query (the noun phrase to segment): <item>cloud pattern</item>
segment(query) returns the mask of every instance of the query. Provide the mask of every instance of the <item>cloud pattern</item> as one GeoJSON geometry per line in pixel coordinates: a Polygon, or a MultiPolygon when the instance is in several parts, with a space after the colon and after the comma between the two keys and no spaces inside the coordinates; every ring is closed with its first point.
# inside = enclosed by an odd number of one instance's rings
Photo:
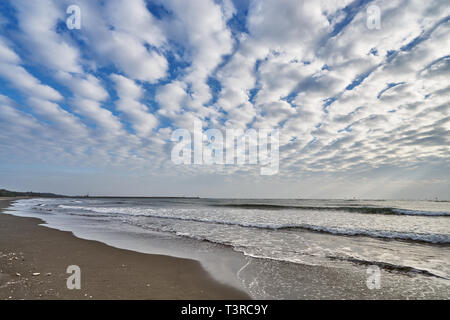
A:
{"type": "Polygon", "coordinates": [[[280,130],[280,182],[318,174],[354,174],[394,167],[409,170],[426,165],[441,168],[443,183],[448,186],[450,151],[449,99],[450,95],[450,6],[447,1],[396,0],[392,1],[337,0],[333,1],[267,0],[154,0],[102,1],[79,0],[4,1],[0,6],[0,155],[4,164],[48,164],[80,168],[147,170],[156,175],[187,175],[201,177],[208,174],[257,178],[259,169],[251,166],[175,166],[170,160],[171,132],[179,128],[192,128],[194,120],[200,120],[205,128],[227,129],[276,128],[280,130]],[[66,8],[73,3],[81,8],[81,30],[70,30],[65,26],[66,8]],[[368,7],[374,5],[381,9],[381,29],[367,28],[368,7]]]}

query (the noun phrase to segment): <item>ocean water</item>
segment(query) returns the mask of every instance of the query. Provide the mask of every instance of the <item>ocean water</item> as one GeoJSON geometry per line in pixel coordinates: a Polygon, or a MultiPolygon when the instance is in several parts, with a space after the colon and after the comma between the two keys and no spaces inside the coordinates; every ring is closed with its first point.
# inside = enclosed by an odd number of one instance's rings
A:
{"type": "Polygon", "coordinates": [[[10,212],[19,215],[40,217],[50,227],[71,231],[77,236],[105,242],[116,246],[149,253],[166,253],[171,255],[195,258],[203,262],[208,270],[218,279],[244,289],[256,298],[353,298],[355,281],[359,281],[358,294],[368,298],[385,297],[388,293],[394,298],[450,298],[450,202],[426,201],[318,200],[192,199],[87,198],[82,199],[30,199],[17,201],[10,212]],[[383,273],[384,289],[378,292],[370,291],[365,284],[367,266],[377,266],[383,273]],[[232,252],[228,255],[228,263],[221,260],[223,252],[232,252]],[[304,278],[305,270],[311,273],[311,278],[304,278]]]}

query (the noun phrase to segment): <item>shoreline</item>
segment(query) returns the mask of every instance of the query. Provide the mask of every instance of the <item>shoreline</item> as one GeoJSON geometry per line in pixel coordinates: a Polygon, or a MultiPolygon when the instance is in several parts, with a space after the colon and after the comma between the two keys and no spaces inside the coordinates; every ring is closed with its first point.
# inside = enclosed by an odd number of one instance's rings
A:
{"type": "Polygon", "coordinates": [[[227,285],[222,284],[213,279],[201,265],[199,261],[162,255],[147,254],[113,247],[97,241],[81,239],[66,231],[61,231],[38,225],[45,222],[37,218],[19,217],[3,213],[17,197],[9,200],[0,199],[0,299],[154,299],[186,299],[190,300],[207,299],[251,299],[246,293],[227,285]],[[69,290],[66,286],[67,279],[70,275],[65,271],[69,265],[78,265],[81,270],[81,290],[69,290]]]}
{"type": "MultiPolygon", "coordinates": [[[[282,300],[325,299],[329,300],[356,299],[448,299],[448,281],[441,278],[378,265],[376,259],[363,264],[348,260],[321,260],[317,263],[305,261],[295,262],[252,255],[238,250],[228,244],[190,238],[140,227],[140,223],[134,224],[118,219],[86,218],[71,211],[54,214],[46,211],[58,211],[58,203],[50,205],[40,201],[29,203],[13,202],[22,198],[8,199],[12,206],[0,216],[0,299],[85,299],[217,299],[269,299],[282,300]],[[66,286],[68,265],[80,265],[82,274],[82,291],[68,290],[66,286]],[[370,266],[379,268],[381,283],[380,287],[373,291],[367,284],[370,266]],[[23,247],[38,255],[40,268],[59,264],[58,270],[54,272],[34,268],[35,257],[23,251],[23,247]],[[86,264],[90,271],[89,288],[83,283],[86,279],[86,264]],[[25,270],[18,270],[18,266],[31,261],[25,270]],[[18,292],[14,297],[5,289],[18,292]],[[66,261],[61,265],[61,254],[66,261]],[[57,274],[59,279],[49,279],[57,274]],[[40,276],[31,276],[36,271],[40,276]],[[55,283],[59,284],[59,289],[55,289],[55,283]],[[67,245],[65,238],[71,239],[67,245]],[[35,286],[30,290],[30,282],[35,286]],[[75,296],[75,292],[84,294],[75,296]],[[40,234],[33,234],[40,229],[40,234]],[[157,278],[154,282],[147,280],[157,278]]],[[[339,241],[345,244],[346,237],[326,236],[317,238],[317,233],[301,231],[297,234],[305,241],[339,241]]],[[[409,250],[402,243],[391,244],[392,249],[409,250]]],[[[379,239],[369,240],[368,245],[379,244],[379,239]]],[[[0,207],[7,207],[7,201],[0,201],[0,207]]]]}

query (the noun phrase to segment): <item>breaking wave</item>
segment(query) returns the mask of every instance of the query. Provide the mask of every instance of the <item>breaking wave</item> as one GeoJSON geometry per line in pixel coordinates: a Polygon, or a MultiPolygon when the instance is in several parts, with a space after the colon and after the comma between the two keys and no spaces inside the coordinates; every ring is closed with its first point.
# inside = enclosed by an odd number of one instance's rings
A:
{"type": "Polygon", "coordinates": [[[265,204],[213,204],[210,206],[221,207],[248,209],[271,210],[304,210],[337,211],[341,211],[361,213],[374,214],[410,215],[437,216],[450,216],[450,212],[434,211],[425,211],[401,209],[389,207],[374,207],[352,206],[303,206],[287,205],[265,204]]]}
{"type": "Polygon", "coordinates": [[[157,214],[155,210],[148,209],[144,214],[142,211],[134,212],[126,208],[89,207],[71,206],[60,205],[61,208],[70,209],[75,209],[100,213],[105,214],[121,214],[162,219],[178,220],[205,223],[228,225],[250,228],[255,228],[277,230],[303,230],[326,233],[345,236],[363,236],[375,238],[398,240],[413,241],[437,244],[450,244],[450,236],[443,234],[428,234],[408,232],[401,232],[378,230],[355,229],[351,228],[334,227],[306,224],[287,224],[265,223],[259,223],[236,221],[228,221],[206,218],[187,217],[157,214]]]}

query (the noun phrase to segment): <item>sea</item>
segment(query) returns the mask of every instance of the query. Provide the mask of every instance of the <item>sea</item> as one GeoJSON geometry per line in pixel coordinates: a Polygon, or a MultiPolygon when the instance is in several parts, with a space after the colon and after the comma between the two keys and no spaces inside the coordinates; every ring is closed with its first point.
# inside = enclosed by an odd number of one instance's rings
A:
{"type": "Polygon", "coordinates": [[[211,199],[189,198],[61,198],[55,199],[35,198],[16,201],[7,212],[14,215],[41,218],[45,226],[71,232],[77,237],[100,241],[115,247],[153,254],[161,254],[198,260],[216,280],[243,290],[256,299],[450,299],[450,201],[302,199],[211,199]]]}

